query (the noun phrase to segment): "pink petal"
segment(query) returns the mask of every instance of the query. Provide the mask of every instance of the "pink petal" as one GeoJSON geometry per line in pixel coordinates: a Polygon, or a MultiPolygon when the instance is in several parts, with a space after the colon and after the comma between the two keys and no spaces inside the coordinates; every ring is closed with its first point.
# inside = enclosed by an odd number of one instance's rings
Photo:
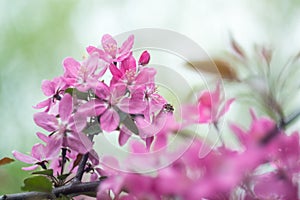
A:
{"type": "Polygon", "coordinates": [[[79,133],[72,133],[67,135],[67,146],[71,148],[73,150],[77,152],[82,154],[86,154],[87,152],[91,151],[93,145],[91,141],[85,134],[79,133]]]}
{"type": "Polygon", "coordinates": [[[41,85],[43,93],[47,96],[51,96],[55,94],[56,90],[55,92],[55,86],[53,82],[48,80],[43,80],[42,83],[42,87],[41,85]]]}
{"type": "Polygon", "coordinates": [[[51,100],[52,102],[51,98],[49,98],[41,102],[34,106],[33,107],[33,108],[38,109],[39,109],[43,108],[48,107],[46,111],[44,112],[47,112],[48,111],[51,104],[51,100]]]}
{"type": "Polygon", "coordinates": [[[81,64],[73,58],[69,57],[68,57],[64,59],[63,64],[65,72],[64,76],[69,77],[73,77],[73,78],[78,76],[78,72],[80,68],[81,64]]]}
{"type": "Polygon", "coordinates": [[[33,166],[25,167],[20,168],[25,171],[31,171],[36,169],[37,167],[38,169],[38,165],[31,165],[33,166]]]}
{"type": "Polygon", "coordinates": [[[69,93],[65,94],[63,98],[61,100],[59,104],[59,114],[62,121],[64,122],[68,121],[68,120],[70,117],[73,110],[73,104],[72,97],[69,93]]]}
{"type": "Polygon", "coordinates": [[[146,145],[147,150],[150,150],[151,145],[154,139],[153,135],[152,137],[148,137],[145,139],[146,145]]]}
{"type": "Polygon", "coordinates": [[[120,146],[121,146],[125,145],[128,140],[131,136],[132,134],[130,130],[125,126],[123,126],[125,125],[121,126],[121,128],[118,140],[120,146]]]}
{"type": "Polygon", "coordinates": [[[134,35],[130,35],[128,38],[122,45],[119,49],[119,54],[122,55],[127,53],[132,49],[134,41],[134,35]]]}
{"type": "Polygon", "coordinates": [[[107,34],[105,34],[102,38],[102,44],[104,51],[112,57],[115,58],[117,51],[117,42],[113,39],[111,35],[107,34]]]}
{"type": "Polygon", "coordinates": [[[50,138],[50,139],[47,144],[48,145],[44,148],[45,150],[45,160],[51,160],[56,157],[57,157],[58,153],[59,153],[62,146],[62,140],[60,139],[54,138],[50,138]]]}
{"type": "Polygon", "coordinates": [[[82,105],[78,108],[78,113],[79,113],[86,116],[98,116],[102,114],[107,108],[108,104],[103,101],[101,101],[97,99],[93,100],[92,100],[82,105]]]}
{"type": "Polygon", "coordinates": [[[47,143],[50,139],[48,136],[40,132],[37,132],[36,134],[38,138],[42,140],[43,142],[47,143]]]}
{"type": "Polygon", "coordinates": [[[238,138],[240,143],[244,145],[245,145],[248,143],[247,139],[248,141],[247,133],[244,132],[241,128],[234,124],[230,124],[230,128],[235,134],[238,138]]]}
{"type": "Polygon", "coordinates": [[[144,85],[149,83],[153,83],[154,81],[155,76],[157,72],[156,71],[154,68],[142,68],[138,75],[137,76],[135,80],[136,81],[136,85],[144,85]]]}
{"type": "Polygon", "coordinates": [[[122,79],[123,74],[113,63],[109,65],[109,69],[114,78],[116,78],[118,81],[121,77],[122,79]]]}
{"type": "Polygon", "coordinates": [[[58,121],[54,115],[51,115],[43,112],[39,112],[34,114],[34,120],[37,125],[46,130],[50,132],[56,131],[58,128],[58,121]]]}
{"type": "Polygon", "coordinates": [[[98,97],[101,99],[107,99],[110,94],[110,90],[108,86],[105,83],[101,82],[100,82],[97,87],[95,93],[97,96],[98,97]]]}
{"type": "Polygon", "coordinates": [[[131,98],[128,97],[124,98],[118,103],[118,107],[124,112],[132,114],[138,114],[143,113],[141,112],[145,110],[147,104],[145,100],[144,102],[144,92],[141,90],[135,90],[132,94],[131,98]]]}
{"type": "Polygon", "coordinates": [[[208,91],[204,91],[200,96],[199,101],[198,99],[199,104],[200,104],[207,107],[212,107],[212,96],[210,92],[208,91]]]}
{"type": "Polygon", "coordinates": [[[100,125],[103,131],[104,130],[110,132],[116,130],[117,126],[118,127],[120,120],[119,115],[113,108],[109,108],[104,112],[100,118],[100,125]]]}
{"type": "Polygon", "coordinates": [[[212,112],[211,107],[207,107],[200,104],[198,108],[199,114],[199,123],[209,123],[214,120],[214,117],[212,113],[210,112],[212,112]]]}
{"type": "Polygon", "coordinates": [[[86,49],[87,51],[90,55],[95,52],[97,52],[100,58],[101,57],[102,57],[106,55],[106,53],[102,50],[93,46],[88,46],[86,49]]]}
{"type": "Polygon", "coordinates": [[[217,118],[221,117],[223,115],[229,110],[231,105],[234,101],[236,99],[232,98],[227,101],[226,102],[224,106],[222,108],[220,112],[221,113],[219,113],[217,118]]]}
{"type": "Polygon", "coordinates": [[[36,163],[37,161],[38,160],[32,157],[33,156],[26,155],[17,151],[13,151],[13,153],[12,151],[13,155],[16,159],[21,161],[25,163],[32,164],[36,163]]]}
{"type": "Polygon", "coordinates": [[[99,54],[97,52],[93,52],[95,53],[92,53],[88,59],[86,60],[86,64],[87,70],[89,71],[89,75],[90,74],[94,73],[98,66],[99,54]]]}
{"type": "Polygon", "coordinates": [[[45,153],[45,146],[41,144],[35,144],[32,148],[31,155],[32,153],[32,157],[36,158],[38,161],[42,161],[44,160],[46,156],[45,155],[46,151],[45,153]]]}
{"type": "Polygon", "coordinates": [[[136,71],[136,61],[132,55],[129,56],[129,57],[122,61],[120,68],[120,69],[123,74],[130,70],[135,73],[136,71]]]}

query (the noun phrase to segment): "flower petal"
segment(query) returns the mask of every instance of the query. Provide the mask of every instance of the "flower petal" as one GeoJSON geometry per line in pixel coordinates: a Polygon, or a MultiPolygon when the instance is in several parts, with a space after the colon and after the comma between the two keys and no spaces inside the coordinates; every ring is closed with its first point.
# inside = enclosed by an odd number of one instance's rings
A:
{"type": "Polygon", "coordinates": [[[118,52],[120,55],[121,56],[128,53],[132,49],[134,41],[134,35],[130,35],[127,40],[123,42],[122,46],[119,48],[118,52]]]}
{"type": "Polygon", "coordinates": [[[46,111],[44,112],[48,112],[52,102],[51,103],[51,98],[49,98],[43,101],[38,103],[37,105],[33,106],[33,108],[38,109],[44,108],[47,107],[46,111]]]}
{"type": "Polygon", "coordinates": [[[78,72],[80,68],[81,64],[73,58],[69,57],[68,57],[64,59],[63,64],[65,73],[64,74],[65,77],[69,77],[76,78],[78,74],[78,72]]]}
{"type": "Polygon", "coordinates": [[[46,130],[50,132],[56,131],[58,128],[58,121],[54,115],[51,115],[43,112],[39,112],[34,114],[34,120],[37,125],[46,130]]]}
{"type": "Polygon", "coordinates": [[[91,151],[93,145],[91,141],[85,134],[79,133],[72,133],[67,135],[67,146],[71,149],[77,152],[82,154],[86,154],[87,152],[91,151]]]}
{"type": "Polygon", "coordinates": [[[73,104],[72,97],[71,95],[67,93],[67,94],[64,95],[64,96],[61,100],[59,104],[59,114],[62,121],[64,122],[68,121],[69,117],[70,118],[73,108],[73,104]]]}
{"type": "Polygon", "coordinates": [[[41,87],[43,92],[46,96],[50,96],[54,95],[56,91],[55,90],[55,83],[49,80],[44,80],[42,81],[42,85],[41,87]]]}
{"type": "Polygon", "coordinates": [[[114,38],[110,35],[109,34],[105,34],[102,38],[102,44],[104,51],[112,57],[115,58],[117,51],[117,43],[114,38]]]}
{"type": "Polygon", "coordinates": [[[121,128],[118,139],[119,145],[121,146],[125,145],[129,138],[131,137],[132,133],[127,127],[123,125],[122,127],[121,125],[121,128]]]}
{"type": "Polygon", "coordinates": [[[38,138],[42,140],[43,142],[47,143],[50,139],[48,136],[40,132],[37,132],[36,134],[38,138]]]}
{"type": "Polygon", "coordinates": [[[39,162],[43,161],[46,158],[45,153],[46,153],[45,150],[45,146],[41,144],[35,144],[32,148],[32,149],[31,153],[32,157],[36,158],[39,162]]]}
{"type": "Polygon", "coordinates": [[[100,118],[100,125],[103,131],[104,130],[110,132],[116,130],[117,126],[118,127],[120,120],[119,115],[113,108],[109,108],[104,112],[100,118]]]}
{"type": "Polygon", "coordinates": [[[31,171],[36,169],[37,167],[38,169],[38,165],[31,165],[33,166],[25,167],[20,168],[25,171],[31,171]]]}
{"type": "Polygon", "coordinates": [[[37,159],[36,159],[31,156],[21,153],[17,151],[13,151],[12,153],[13,155],[16,159],[21,161],[25,163],[32,164],[33,164],[37,162],[37,159]]]}

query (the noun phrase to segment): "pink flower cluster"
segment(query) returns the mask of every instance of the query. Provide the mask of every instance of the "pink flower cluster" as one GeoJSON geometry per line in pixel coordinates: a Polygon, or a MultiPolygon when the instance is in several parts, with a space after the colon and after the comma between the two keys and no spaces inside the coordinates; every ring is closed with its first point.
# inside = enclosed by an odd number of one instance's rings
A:
{"type": "MultiPolygon", "coordinates": [[[[42,83],[42,90],[47,99],[37,104],[34,108],[45,110],[34,115],[34,120],[37,125],[49,133],[46,135],[38,133],[39,138],[46,144],[37,144],[33,148],[30,156],[14,151],[13,153],[16,158],[22,161],[34,165],[23,169],[28,170],[34,169],[39,165],[46,169],[46,164],[56,158],[61,149],[66,149],[74,154],[85,154],[92,151],[93,147],[93,143],[87,136],[97,134],[103,131],[108,132],[119,131],[119,141],[120,145],[124,145],[131,136],[133,134],[139,135],[141,139],[145,141],[149,149],[154,138],[161,128],[161,122],[164,122],[165,118],[160,116],[172,115],[172,110],[166,110],[167,102],[162,96],[158,94],[155,82],[156,69],[147,66],[150,59],[150,54],[146,51],[143,52],[137,62],[133,55],[132,50],[134,39],[133,34],[123,43],[121,47],[117,47],[117,42],[109,35],[104,35],[102,39],[102,49],[90,46],[87,49],[88,56],[81,62],[69,57],[63,61],[64,74],[51,80],[44,80],[42,83]],[[104,82],[104,76],[113,76],[108,84],[104,82]],[[89,127],[95,129],[95,125],[98,132],[89,132],[89,127]]],[[[72,159],[67,153],[67,159],[72,159]]]]}
{"type": "MultiPolygon", "coordinates": [[[[135,199],[149,199],[153,200],[168,199],[185,199],[189,200],[210,199],[242,199],[246,200],[265,199],[298,199],[298,192],[300,165],[300,156],[299,133],[295,132],[289,136],[281,132],[268,142],[264,142],[274,131],[278,131],[274,121],[268,118],[264,117],[259,118],[251,111],[253,119],[249,130],[245,131],[235,124],[230,125],[232,130],[241,145],[240,150],[235,150],[222,146],[211,151],[208,155],[203,158],[199,159],[199,150],[205,146],[201,140],[195,139],[189,149],[177,160],[167,167],[156,172],[155,175],[149,175],[134,173],[125,173],[119,172],[111,173],[105,181],[99,186],[98,199],[111,199],[109,194],[113,193],[116,199],[124,200],[135,199]]],[[[138,149],[133,146],[133,150],[137,152],[143,152],[138,149]]]]}
{"type": "MultiPolygon", "coordinates": [[[[48,134],[38,132],[37,135],[42,142],[33,146],[30,156],[16,151],[12,152],[16,159],[32,165],[22,169],[27,170],[34,170],[40,166],[44,169],[53,169],[54,176],[76,173],[79,158],[83,155],[88,155],[88,161],[84,169],[85,180],[90,179],[90,181],[102,180],[97,192],[97,199],[133,200],[144,199],[158,200],[163,199],[183,199],[188,200],[211,199],[242,199],[246,200],[263,199],[299,199],[300,148],[298,131],[288,135],[275,121],[267,117],[259,117],[250,109],[252,120],[249,129],[245,130],[233,122],[229,126],[240,147],[236,149],[228,147],[225,143],[212,150],[203,158],[198,157],[200,149],[208,146],[197,135],[188,149],[183,152],[182,156],[166,167],[151,174],[127,173],[116,170],[120,163],[113,157],[105,157],[99,158],[93,147],[93,139],[97,140],[97,134],[106,134],[114,131],[118,133],[118,140],[120,147],[128,143],[133,153],[142,155],[159,150],[163,152],[163,157],[171,157],[175,154],[166,148],[170,136],[183,137],[194,137],[183,134],[184,130],[198,124],[213,124],[216,131],[220,131],[218,125],[220,120],[230,108],[235,98],[226,99],[221,89],[221,83],[217,83],[214,91],[205,90],[201,92],[196,103],[183,105],[183,124],[178,123],[173,114],[174,108],[157,91],[157,86],[155,81],[156,69],[149,66],[150,55],[146,50],[142,53],[137,62],[132,51],[134,40],[132,34],[119,48],[115,39],[106,34],[102,38],[102,47],[87,46],[87,56],[81,62],[69,57],[63,61],[64,74],[51,80],[42,81],[42,90],[47,99],[37,104],[34,108],[44,110],[34,115],[34,122],[48,134]],[[130,138],[134,135],[138,136],[140,141],[130,138]],[[109,168],[107,164],[116,166],[116,169],[109,168]],[[111,78],[108,82],[104,81],[107,76],[111,78]],[[68,168],[63,168],[68,161],[68,168]]],[[[140,161],[140,166],[152,165],[159,168],[160,156],[140,161]]],[[[136,158],[128,157],[128,166],[136,158]]]]}

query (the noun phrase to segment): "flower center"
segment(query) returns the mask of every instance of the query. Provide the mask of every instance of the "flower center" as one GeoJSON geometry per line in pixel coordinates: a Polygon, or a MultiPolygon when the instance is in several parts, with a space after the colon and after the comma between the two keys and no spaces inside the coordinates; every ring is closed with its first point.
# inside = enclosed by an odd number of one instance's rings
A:
{"type": "Polygon", "coordinates": [[[125,75],[126,80],[127,78],[128,83],[132,83],[135,79],[136,72],[132,69],[128,69],[130,70],[126,70],[125,75]]]}

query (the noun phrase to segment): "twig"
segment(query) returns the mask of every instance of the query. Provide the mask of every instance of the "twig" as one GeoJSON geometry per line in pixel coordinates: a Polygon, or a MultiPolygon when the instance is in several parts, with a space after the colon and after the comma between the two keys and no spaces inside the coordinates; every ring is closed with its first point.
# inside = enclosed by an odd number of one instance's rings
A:
{"type": "Polygon", "coordinates": [[[9,194],[1,196],[0,195],[0,200],[36,200],[51,199],[49,200],[55,199],[61,195],[70,195],[74,196],[85,193],[92,192],[97,192],[97,189],[101,181],[95,181],[95,182],[75,183],[59,187],[53,189],[51,193],[41,192],[28,192],[13,194],[9,194]]]}
{"type": "Polygon", "coordinates": [[[89,153],[86,153],[82,158],[78,166],[77,172],[75,178],[74,177],[74,182],[81,182],[84,172],[84,171],[86,164],[87,161],[89,156],[89,153]]]}
{"type": "MultiPolygon", "coordinates": [[[[78,166],[77,172],[75,177],[74,180],[75,183],[81,182],[85,169],[86,163],[89,157],[89,152],[85,154],[82,158],[78,166]]],[[[93,140],[94,135],[89,135],[89,138],[92,142],[93,140]]]]}

